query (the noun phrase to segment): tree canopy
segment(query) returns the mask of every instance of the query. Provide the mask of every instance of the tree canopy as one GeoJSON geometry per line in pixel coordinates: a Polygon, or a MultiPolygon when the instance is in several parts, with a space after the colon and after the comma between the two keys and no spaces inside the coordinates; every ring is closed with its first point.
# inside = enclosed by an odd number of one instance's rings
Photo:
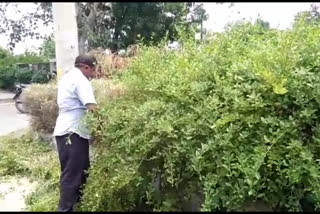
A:
{"type": "Polygon", "coordinates": [[[306,11],[300,12],[295,16],[294,21],[294,25],[296,25],[300,20],[304,20],[305,21],[309,24],[311,24],[313,22],[320,22],[320,15],[319,6],[312,4],[310,10],[306,11]]]}
{"type": "MultiPolygon", "coordinates": [[[[98,47],[109,48],[116,50],[127,47],[128,45],[136,43],[142,38],[146,44],[157,44],[166,34],[171,41],[177,36],[177,32],[176,27],[183,26],[190,30],[195,29],[199,26],[201,22],[206,20],[208,16],[203,8],[198,6],[194,3],[188,2],[144,2],[140,3],[128,2],[114,2],[110,3],[104,2],[77,2],[76,6],[78,30],[80,52],[84,52],[89,49],[98,47]]],[[[0,33],[9,35],[10,39],[9,47],[14,48],[16,43],[27,37],[36,38],[41,38],[37,24],[40,21],[47,25],[53,22],[52,9],[52,3],[43,2],[41,3],[35,3],[36,9],[31,12],[24,13],[21,18],[17,20],[6,17],[6,11],[9,6],[18,8],[16,3],[0,3],[0,18],[3,24],[0,27],[0,33]],[[29,25],[24,25],[27,21],[29,25]]],[[[17,14],[22,12],[17,9],[17,14]]]]}
{"type": "Polygon", "coordinates": [[[9,47],[12,51],[16,43],[20,42],[24,39],[28,37],[32,39],[39,39],[43,37],[38,30],[39,26],[39,21],[45,25],[51,24],[53,20],[51,7],[51,3],[44,2],[42,3],[35,3],[34,2],[35,6],[34,10],[28,11],[23,10],[22,13],[21,8],[18,3],[12,3],[2,2],[0,5],[0,34],[4,34],[9,36],[9,47]],[[9,10],[13,10],[17,14],[13,17],[9,17],[7,13],[9,10]],[[20,18],[16,18],[20,16],[20,18]]]}

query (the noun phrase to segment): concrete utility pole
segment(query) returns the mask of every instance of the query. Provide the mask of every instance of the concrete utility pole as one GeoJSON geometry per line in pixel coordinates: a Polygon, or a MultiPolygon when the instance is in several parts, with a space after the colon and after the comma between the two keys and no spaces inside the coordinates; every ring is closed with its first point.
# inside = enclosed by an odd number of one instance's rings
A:
{"type": "Polygon", "coordinates": [[[79,52],[78,47],[78,33],[76,17],[76,12],[75,3],[53,3],[53,15],[55,30],[55,35],[56,55],[57,77],[58,81],[62,75],[73,67],[74,67],[74,59],[78,56],[79,52]]]}

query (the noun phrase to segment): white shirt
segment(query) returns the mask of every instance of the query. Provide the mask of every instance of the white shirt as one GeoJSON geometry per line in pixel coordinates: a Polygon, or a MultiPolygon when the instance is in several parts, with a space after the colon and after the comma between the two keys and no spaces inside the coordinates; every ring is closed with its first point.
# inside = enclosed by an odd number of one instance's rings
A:
{"type": "Polygon", "coordinates": [[[74,68],[64,75],[58,83],[58,88],[57,101],[59,109],[59,113],[54,131],[54,136],[61,136],[72,132],[77,134],[81,137],[86,139],[90,139],[89,131],[84,123],[83,119],[87,111],[86,104],[91,103],[96,104],[96,102],[93,91],[91,83],[83,74],[78,68],[74,68]]]}

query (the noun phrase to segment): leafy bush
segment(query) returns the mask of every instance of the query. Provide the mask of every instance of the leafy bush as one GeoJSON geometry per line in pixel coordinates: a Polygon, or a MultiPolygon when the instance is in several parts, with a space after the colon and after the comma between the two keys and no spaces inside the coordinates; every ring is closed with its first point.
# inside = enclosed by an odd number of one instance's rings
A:
{"type": "Polygon", "coordinates": [[[17,71],[16,69],[15,76],[15,81],[19,83],[28,84],[30,83],[32,79],[33,73],[32,69],[28,68],[20,68],[16,67],[17,71]]]}
{"type": "MultiPolygon", "coordinates": [[[[46,62],[49,60],[44,57],[38,56],[34,53],[30,52],[27,52],[21,55],[14,56],[8,52],[4,50],[0,50],[0,84],[0,88],[9,89],[13,89],[16,82],[28,84],[31,81],[32,77],[32,73],[31,69],[25,68],[20,68],[15,64],[19,63],[24,64],[28,64],[46,62]]],[[[41,83],[48,82],[47,77],[41,76],[39,77],[35,77],[36,82],[41,83]]]]}
{"type": "Polygon", "coordinates": [[[15,62],[17,63],[30,64],[35,63],[39,63],[48,62],[49,58],[48,60],[45,56],[40,56],[35,53],[28,51],[24,52],[26,53],[20,55],[14,56],[15,58],[15,62]]]}
{"type": "Polygon", "coordinates": [[[9,56],[12,56],[12,54],[9,50],[3,49],[5,48],[0,47],[0,59],[3,59],[9,56]]]}
{"type": "Polygon", "coordinates": [[[129,211],[148,208],[157,211],[192,210],[213,211],[237,211],[246,209],[246,204],[257,201],[262,201],[276,211],[302,211],[307,200],[311,201],[312,209],[318,210],[320,205],[319,166],[320,143],[319,122],[320,86],[319,82],[320,30],[318,25],[300,25],[289,31],[268,30],[248,23],[243,23],[220,34],[208,44],[198,45],[182,36],[183,48],[177,52],[169,52],[161,47],[141,47],[141,53],[120,79],[126,88],[126,93],[116,99],[107,99],[98,111],[89,115],[88,123],[94,135],[99,139],[96,159],[92,166],[81,209],[83,211],[129,211]]]}
{"type": "Polygon", "coordinates": [[[92,84],[96,100],[98,104],[103,106],[106,101],[106,99],[108,100],[112,100],[125,94],[126,94],[127,89],[126,88],[122,83],[115,80],[103,79],[93,79],[92,82],[92,84]]]}
{"type": "Polygon", "coordinates": [[[17,63],[28,64],[37,63],[48,62],[48,59],[43,56],[39,56],[35,53],[29,52],[28,51],[23,54],[19,55],[14,55],[7,53],[9,54],[3,54],[3,57],[0,57],[0,68],[16,64],[17,63]]]}
{"type": "Polygon", "coordinates": [[[9,89],[13,89],[16,81],[16,72],[17,68],[18,67],[10,65],[12,66],[2,67],[0,67],[0,88],[9,89]]]}
{"type": "Polygon", "coordinates": [[[94,55],[98,62],[98,67],[100,68],[100,72],[98,73],[98,77],[109,78],[109,77],[113,77],[117,74],[121,73],[134,59],[134,57],[123,57],[115,54],[109,55],[102,50],[98,49],[96,50],[90,50],[88,54],[94,55]]]}
{"type": "Polygon", "coordinates": [[[26,198],[27,209],[28,211],[37,212],[56,212],[59,201],[60,194],[59,187],[59,179],[56,179],[54,183],[52,178],[47,180],[46,181],[46,182],[41,183],[41,186],[38,186],[38,188],[26,198]]]}
{"type": "Polygon", "coordinates": [[[42,84],[47,83],[49,82],[51,78],[48,71],[42,70],[35,72],[32,77],[32,82],[34,83],[38,83],[42,84]]]}
{"type": "Polygon", "coordinates": [[[53,131],[58,114],[57,97],[57,87],[55,82],[52,82],[48,84],[33,84],[25,90],[25,104],[27,105],[30,112],[31,119],[30,123],[33,130],[37,132],[44,133],[53,133],[53,131]]]}
{"type": "Polygon", "coordinates": [[[13,89],[15,84],[18,83],[28,84],[33,83],[39,83],[41,84],[48,83],[51,79],[50,75],[45,71],[41,71],[35,72],[30,68],[19,68],[19,67],[15,65],[11,65],[9,66],[4,68],[0,68],[0,88],[9,89],[13,89]]]}

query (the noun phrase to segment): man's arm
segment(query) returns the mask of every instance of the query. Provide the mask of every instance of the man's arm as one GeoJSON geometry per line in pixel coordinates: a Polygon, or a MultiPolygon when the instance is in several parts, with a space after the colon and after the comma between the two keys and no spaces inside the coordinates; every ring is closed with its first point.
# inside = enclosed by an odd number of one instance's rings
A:
{"type": "Polygon", "coordinates": [[[77,85],[76,89],[76,93],[80,101],[88,110],[93,111],[97,108],[96,102],[91,84],[87,81],[87,82],[84,81],[81,85],[77,85]]]}

